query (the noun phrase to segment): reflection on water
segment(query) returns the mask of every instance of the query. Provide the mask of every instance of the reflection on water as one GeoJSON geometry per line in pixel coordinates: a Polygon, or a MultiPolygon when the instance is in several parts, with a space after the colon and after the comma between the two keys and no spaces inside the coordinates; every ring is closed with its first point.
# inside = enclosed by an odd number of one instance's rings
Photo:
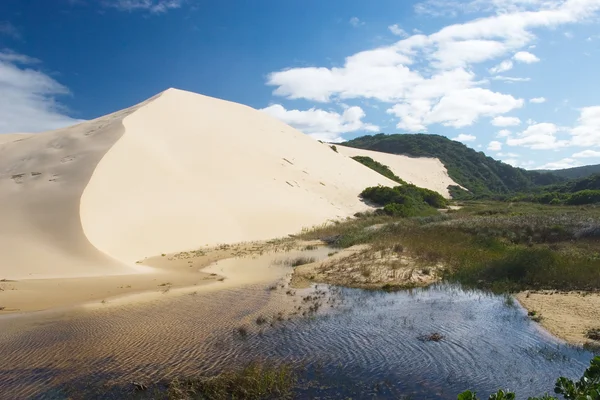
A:
{"type": "MultiPolygon", "coordinates": [[[[356,397],[390,397],[401,394],[417,398],[456,398],[456,394],[469,387],[483,396],[501,387],[512,388],[522,397],[552,391],[557,376],[578,377],[586,367],[593,354],[566,346],[539,330],[518,306],[511,306],[504,298],[444,285],[407,292],[390,293],[334,288],[327,295],[330,301],[318,299],[325,306],[335,300],[336,308],[326,308],[315,316],[289,318],[292,310],[303,309],[314,303],[303,299],[307,293],[290,294],[286,287],[270,291],[262,284],[169,298],[149,304],[67,314],[23,329],[3,329],[12,321],[0,321],[0,398],[32,398],[66,398],[68,388],[76,388],[76,398],[93,398],[92,392],[98,393],[98,385],[118,385],[136,381],[149,382],[165,377],[197,372],[209,373],[257,359],[298,362],[307,367],[307,375],[319,384],[299,389],[299,397],[336,398],[350,393],[356,397]],[[418,336],[436,332],[445,336],[440,342],[422,342],[418,336]],[[236,329],[242,326],[248,327],[250,333],[242,338],[236,329]],[[269,322],[259,325],[255,322],[260,315],[269,322]]],[[[106,398],[109,392],[105,391],[98,398],[106,398]]]]}

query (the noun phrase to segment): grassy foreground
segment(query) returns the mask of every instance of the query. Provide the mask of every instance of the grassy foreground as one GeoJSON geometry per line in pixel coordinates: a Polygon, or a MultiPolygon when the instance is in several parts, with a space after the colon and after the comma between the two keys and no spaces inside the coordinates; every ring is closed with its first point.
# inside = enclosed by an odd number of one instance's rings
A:
{"type": "Polygon", "coordinates": [[[443,265],[441,276],[445,280],[459,282],[467,286],[490,289],[497,292],[518,291],[529,289],[577,290],[598,291],[600,287],[600,207],[592,206],[575,207],[520,203],[478,202],[464,203],[462,209],[424,217],[400,218],[379,213],[362,215],[354,219],[325,225],[304,231],[299,237],[306,239],[322,239],[334,247],[344,248],[360,244],[368,244],[373,252],[397,251],[401,248],[418,266],[443,265]]]}

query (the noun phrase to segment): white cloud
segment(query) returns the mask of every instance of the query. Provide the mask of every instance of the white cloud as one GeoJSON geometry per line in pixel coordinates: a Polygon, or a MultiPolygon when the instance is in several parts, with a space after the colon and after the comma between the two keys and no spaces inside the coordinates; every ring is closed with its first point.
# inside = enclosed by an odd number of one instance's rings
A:
{"type": "Polygon", "coordinates": [[[558,161],[548,163],[541,166],[535,169],[540,169],[553,170],[570,168],[579,166],[581,165],[578,161],[571,158],[565,158],[558,161]]]}
{"type": "MultiPolygon", "coordinates": [[[[494,4],[490,9],[483,0],[474,0],[469,3],[470,7],[490,10],[494,15],[448,26],[430,35],[414,34],[391,45],[361,52],[348,57],[340,67],[306,67],[286,69],[270,73],[266,84],[274,87],[273,94],[291,99],[303,99],[319,102],[326,102],[353,99],[371,99],[388,103],[387,111],[399,119],[396,127],[410,131],[426,131],[429,125],[437,123],[458,128],[472,124],[484,116],[495,117],[523,106],[524,101],[509,94],[484,88],[490,82],[477,78],[475,64],[513,57],[513,62],[532,62],[540,60],[534,55],[525,51],[536,38],[533,31],[540,28],[553,28],[590,19],[600,10],[600,0],[491,0],[494,4]]],[[[530,78],[495,76],[491,79],[509,83],[526,81],[530,78]]]]}
{"type": "Polygon", "coordinates": [[[361,21],[358,17],[352,17],[349,21],[350,25],[351,25],[354,27],[358,27],[364,25],[365,23],[361,21]]]}
{"type": "Polygon", "coordinates": [[[491,151],[500,151],[502,148],[502,143],[498,141],[491,141],[488,146],[487,149],[491,151]]]}
{"type": "Polygon", "coordinates": [[[540,60],[538,57],[533,54],[529,52],[523,51],[518,51],[513,57],[516,61],[525,63],[529,64],[539,62],[540,60]]]}
{"type": "Polygon", "coordinates": [[[462,142],[471,142],[476,140],[477,139],[476,136],[468,134],[459,134],[457,137],[453,138],[452,139],[452,140],[462,142]]]}
{"type": "Polygon", "coordinates": [[[313,108],[305,111],[297,110],[286,110],[282,105],[274,104],[260,110],[317,139],[335,142],[336,141],[343,141],[340,134],[351,132],[360,131],[379,132],[379,127],[361,121],[365,116],[364,110],[357,106],[350,107],[344,110],[342,114],[331,111],[313,108]]]}
{"type": "Polygon", "coordinates": [[[492,119],[491,123],[495,126],[501,127],[514,126],[521,124],[521,120],[517,117],[516,117],[499,116],[492,119]]]}
{"type": "Polygon", "coordinates": [[[491,78],[495,80],[503,81],[508,83],[523,82],[527,82],[531,80],[531,78],[527,77],[510,77],[498,75],[491,78]]]}
{"type": "Polygon", "coordinates": [[[503,129],[499,131],[496,136],[500,138],[507,137],[509,137],[511,135],[511,131],[510,131],[506,129],[503,129]]]}
{"type": "Polygon", "coordinates": [[[433,106],[429,100],[423,99],[416,99],[411,102],[397,104],[387,111],[401,119],[396,127],[413,131],[424,131],[428,125],[436,123],[457,128],[469,126],[476,122],[480,116],[492,116],[508,112],[523,105],[523,100],[511,96],[493,92],[489,90],[480,88],[472,88],[460,90],[450,91],[433,106]]]}
{"type": "Polygon", "coordinates": [[[581,109],[580,115],[577,126],[571,130],[572,138],[572,145],[585,147],[600,146],[600,106],[594,106],[592,107],[588,107],[581,109]]]}
{"type": "Polygon", "coordinates": [[[503,14],[521,11],[535,10],[538,6],[545,5],[550,8],[560,5],[563,0],[427,0],[417,3],[414,7],[416,12],[433,16],[455,16],[459,14],[483,12],[487,13],[491,12],[499,14],[503,14]]]}
{"type": "Polygon", "coordinates": [[[565,32],[564,35],[567,39],[572,39],[574,38],[574,34],[571,32],[565,32]]]}
{"type": "Polygon", "coordinates": [[[513,62],[510,60],[504,60],[499,64],[489,69],[490,74],[496,74],[500,73],[505,72],[513,68],[513,62]]]}
{"type": "Polygon", "coordinates": [[[172,9],[181,8],[185,0],[106,0],[103,5],[122,11],[126,11],[130,12],[135,11],[147,11],[156,14],[164,13],[172,9]]]}
{"type": "Polygon", "coordinates": [[[0,51],[0,108],[0,133],[21,132],[36,132],[60,128],[74,124],[81,121],[68,117],[65,108],[56,100],[55,96],[69,94],[69,90],[46,74],[31,67],[39,61],[27,56],[8,51],[0,51]]]}
{"type": "Polygon", "coordinates": [[[514,153],[503,153],[499,152],[498,154],[497,152],[497,156],[504,157],[514,158],[518,158],[519,156],[518,154],[514,153]]]}
{"type": "Polygon", "coordinates": [[[517,135],[517,137],[510,137],[506,140],[506,144],[510,146],[520,146],[532,149],[542,150],[555,149],[568,146],[570,141],[564,140],[558,140],[556,136],[560,129],[555,124],[549,123],[540,123],[538,124],[530,125],[522,132],[517,135]]]}
{"type": "Polygon", "coordinates": [[[529,101],[532,103],[541,104],[546,102],[546,98],[542,97],[538,97],[534,98],[531,98],[529,101]]]}
{"type": "Polygon", "coordinates": [[[408,33],[397,24],[393,24],[393,25],[388,26],[388,28],[391,32],[393,34],[397,36],[404,37],[410,36],[408,34],[408,33]]]}
{"type": "Polygon", "coordinates": [[[572,155],[573,158],[600,158],[600,151],[588,150],[584,150],[586,151],[579,152],[572,155]]]}

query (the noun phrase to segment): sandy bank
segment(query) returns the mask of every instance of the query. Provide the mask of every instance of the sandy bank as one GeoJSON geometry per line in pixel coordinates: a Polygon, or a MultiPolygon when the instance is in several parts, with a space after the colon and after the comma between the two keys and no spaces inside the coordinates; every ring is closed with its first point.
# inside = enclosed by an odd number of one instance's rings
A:
{"type": "MultiPolygon", "coordinates": [[[[161,255],[142,260],[137,264],[147,268],[148,272],[143,274],[115,275],[93,277],[15,280],[0,281],[0,315],[45,310],[87,304],[91,305],[108,304],[119,298],[119,303],[133,302],[159,294],[173,293],[185,288],[192,290],[219,290],[253,284],[270,283],[282,277],[281,270],[269,261],[288,258],[311,243],[285,239],[279,239],[267,242],[258,242],[223,245],[214,248],[161,255]],[[264,255],[272,255],[267,261],[264,255]]],[[[321,248],[312,252],[320,259],[326,256],[327,250],[321,248]]],[[[292,272],[287,269],[285,273],[292,272]]]]}
{"type": "Polygon", "coordinates": [[[572,344],[581,345],[589,342],[600,346],[600,342],[593,342],[585,336],[588,329],[600,329],[600,293],[584,293],[574,292],[562,293],[551,291],[541,291],[539,292],[523,292],[516,295],[517,300],[529,311],[535,311],[537,315],[541,316],[541,325],[551,333],[556,336],[572,344]]]}
{"type": "Polygon", "coordinates": [[[298,267],[294,271],[291,283],[293,287],[303,288],[315,283],[324,283],[349,287],[369,289],[384,289],[388,290],[427,286],[441,279],[438,273],[439,265],[423,266],[414,262],[409,255],[391,250],[387,251],[373,251],[370,245],[357,245],[338,251],[333,251],[327,259],[298,267]]]}

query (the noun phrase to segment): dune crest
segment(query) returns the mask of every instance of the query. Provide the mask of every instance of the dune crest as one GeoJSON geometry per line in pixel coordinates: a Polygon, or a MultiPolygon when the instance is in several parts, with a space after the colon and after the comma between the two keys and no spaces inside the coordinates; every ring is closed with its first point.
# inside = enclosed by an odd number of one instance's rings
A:
{"type": "MultiPolygon", "coordinates": [[[[268,239],[297,232],[303,228],[350,215],[368,208],[357,196],[367,186],[396,184],[388,179],[275,119],[250,107],[179,90],[170,89],[136,106],[64,129],[36,134],[0,136],[0,259],[0,279],[15,279],[132,274],[142,269],[135,261],[157,254],[191,249],[206,245],[268,239]]],[[[439,174],[440,166],[430,166],[432,175],[439,174]]]]}

